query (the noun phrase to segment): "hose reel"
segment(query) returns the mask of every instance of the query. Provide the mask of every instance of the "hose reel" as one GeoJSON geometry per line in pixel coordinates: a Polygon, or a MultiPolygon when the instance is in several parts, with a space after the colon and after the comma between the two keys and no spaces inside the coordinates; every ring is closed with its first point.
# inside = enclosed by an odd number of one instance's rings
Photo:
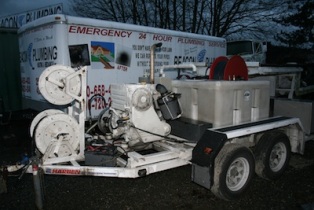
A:
{"type": "Polygon", "coordinates": [[[51,164],[84,159],[84,120],[86,106],[85,103],[86,91],[84,87],[86,87],[86,67],[75,69],[66,66],[58,65],[53,65],[44,70],[39,78],[38,85],[40,91],[43,97],[49,102],[56,105],[63,105],[72,104],[68,107],[67,112],[56,109],[49,109],[41,112],[35,117],[31,124],[30,131],[30,135],[34,138],[38,151],[43,154],[43,164],[51,164]]]}

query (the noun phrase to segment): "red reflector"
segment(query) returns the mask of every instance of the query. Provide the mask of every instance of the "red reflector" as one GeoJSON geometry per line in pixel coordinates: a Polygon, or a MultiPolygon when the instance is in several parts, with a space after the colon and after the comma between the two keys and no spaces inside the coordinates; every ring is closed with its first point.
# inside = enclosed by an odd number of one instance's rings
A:
{"type": "Polygon", "coordinates": [[[32,168],[33,171],[38,171],[38,165],[33,165],[32,168]]]}
{"type": "Polygon", "coordinates": [[[208,147],[205,147],[204,150],[205,155],[206,154],[210,154],[211,153],[213,149],[208,147]]]}

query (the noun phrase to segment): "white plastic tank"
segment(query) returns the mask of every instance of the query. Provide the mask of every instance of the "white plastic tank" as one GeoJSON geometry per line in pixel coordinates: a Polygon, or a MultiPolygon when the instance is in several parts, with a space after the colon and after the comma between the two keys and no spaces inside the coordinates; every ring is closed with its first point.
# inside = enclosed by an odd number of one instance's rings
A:
{"type": "Polygon", "coordinates": [[[269,81],[216,81],[180,80],[174,80],[172,83],[172,90],[176,93],[180,93],[181,95],[180,101],[182,110],[182,117],[190,118],[191,119],[212,123],[214,127],[219,127],[239,124],[241,123],[254,121],[269,117],[269,104],[270,100],[269,95],[269,81]]]}

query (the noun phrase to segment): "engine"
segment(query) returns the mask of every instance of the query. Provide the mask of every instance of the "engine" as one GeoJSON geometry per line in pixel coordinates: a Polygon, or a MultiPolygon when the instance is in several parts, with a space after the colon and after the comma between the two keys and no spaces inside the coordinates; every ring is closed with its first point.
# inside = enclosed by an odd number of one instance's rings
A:
{"type": "Polygon", "coordinates": [[[134,146],[143,144],[163,139],[170,134],[171,128],[167,121],[168,120],[179,118],[181,114],[181,108],[178,102],[179,95],[168,91],[163,85],[147,84],[113,84],[111,87],[111,100],[112,100],[110,108],[103,111],[98,120],[98,127],[107,137],[113,139],[122,138],[127,142],[129,146],[134,146]]]}

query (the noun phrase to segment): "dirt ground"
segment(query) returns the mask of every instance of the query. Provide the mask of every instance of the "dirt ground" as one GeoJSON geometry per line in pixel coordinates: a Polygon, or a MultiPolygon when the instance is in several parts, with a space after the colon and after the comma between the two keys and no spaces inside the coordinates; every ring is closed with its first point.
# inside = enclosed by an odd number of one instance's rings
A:
{"type": "MultiPolygon", "coordinates": [[[[77,209],[119,209],[123,210],[176,209],[259,209],[263,210],[274,209],[289,209],[314,210],[314,141],[307,141],[304,155],[293,154],[288,169],[280,179],[276,181],[268,181],[255,176],[249,190],[240,199],[233,201],[224,201],[217,198],[208,190],[196,184],[191,181],[191,166],[185,166],[170,170],[150,175],[146,177],[134,179],[130,179],[95,177],[82,177],[45,175],[45,190],[46,196],[44,209],[50,210],[77,209]]],[[[26,173],[20,180],[18,177],[20,173],[9,175],[7,183],[8,192],[0,194],[0,209],[24,209],[29,210],[36,209],[32,175],[26,173]]],[[[17,126],[1,126],[0,152],[0,163],[3,164],[20,160],[23,151],[27,150],[29,143],[28,130],[23,129],[28,122],[22,122],[17,126]],[[17,133],[16,128],[20,128],[17,133]]]]}

